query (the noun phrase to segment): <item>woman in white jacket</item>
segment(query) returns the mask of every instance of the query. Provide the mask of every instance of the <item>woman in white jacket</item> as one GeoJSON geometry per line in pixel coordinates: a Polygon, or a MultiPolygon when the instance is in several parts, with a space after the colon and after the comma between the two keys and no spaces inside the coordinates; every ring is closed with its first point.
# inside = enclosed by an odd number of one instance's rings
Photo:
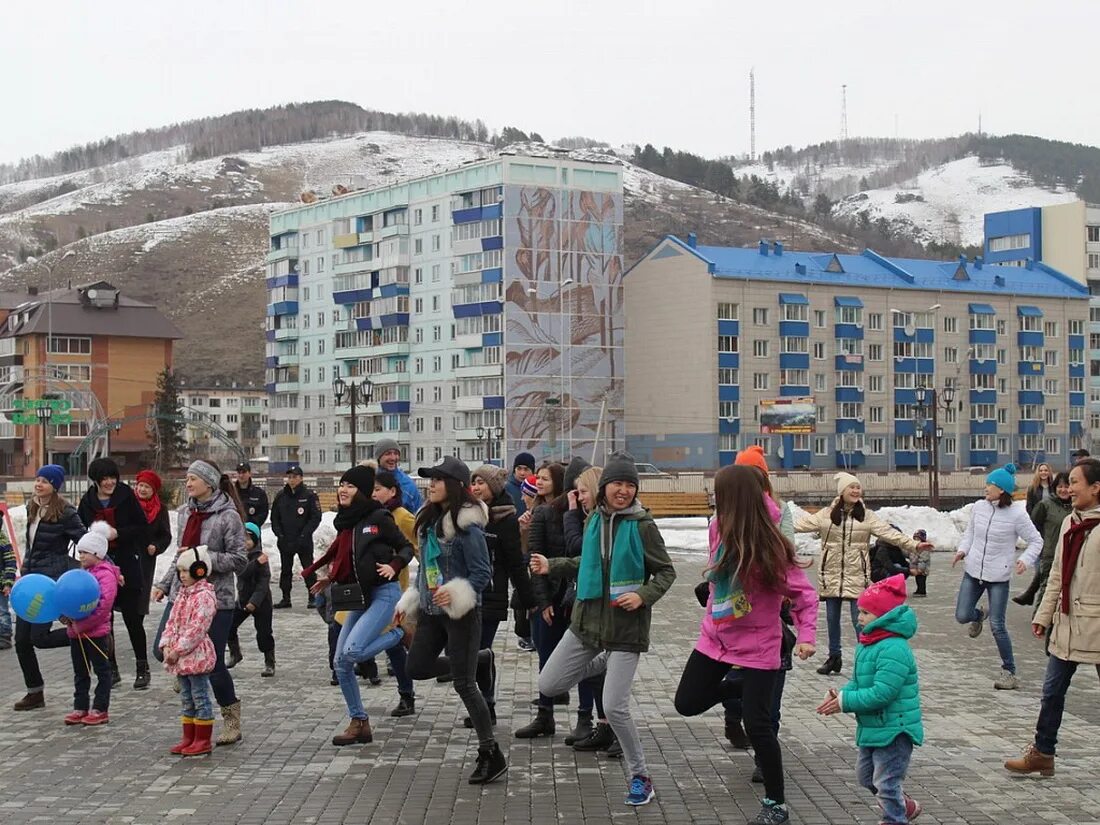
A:
{"type": "Polygon", "coordinates": [[[973,505],[969,521],[951,566],[965,558],[965,569],[957,598],[955,619],[959,624],[970,624],[969,635],[974,639],[982,632],[984,619],[989,618],[992,633],[1002,660],[1002,672],[993,687],[1002,690],[1017,689],[1018,685],[1011,641],[1005,623],[1005,618],[1012,567],[1019,576],[1037,561],[1044,541],[1021,504],[1014,504],[1012,495],[1016,486],[1016,466],[1010,463],[993,471],[986,477],[986,496],[973,505]],[[1018,538],[1024,540],[1028,546],[1019,559],[1015,558],[1018,538]],[[977,604],[983,592],[988,592],[988,610],[978,609],[977,604]]]}

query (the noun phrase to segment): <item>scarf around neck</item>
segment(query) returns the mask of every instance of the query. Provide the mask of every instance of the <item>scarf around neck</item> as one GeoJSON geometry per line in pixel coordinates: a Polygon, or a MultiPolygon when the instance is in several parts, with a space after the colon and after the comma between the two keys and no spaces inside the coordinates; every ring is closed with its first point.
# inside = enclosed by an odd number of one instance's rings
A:
{"type": "Polygon", "coordinates": [[[1068,615],[1071,607],[1070,594],[1070,587],[1081,551],[1088,536],[1096,525],[1100,524],[1100,518],[1089,518],[1072,524],[1063,537],[1063,546],[1061,578],[1061,613],[1068,615]]]}
{"type": "Polygon", "coordinates": [[[162,508],[162,503],[158,494],[154,493],[148,500],[141,499],[141,497],[137,496],[138,502],[144,513],[148,524],[152,524],[157,518],[162,508]]]}
{"type": "MultiPolygon", "coordinates": [[[[609,595],[612,602],[624,594],[637,591],[645,582],[644,548],[636,519],[622,518],[612,540],[609,569],[610,575],[609,595]]],[[[614,514],[607,518],[601,508],[594,512],[588,519],[584,532],[577,584],[577,599],[583,601],[603,598],[604,589],[604,523],[613,524],[614,514]]]]}

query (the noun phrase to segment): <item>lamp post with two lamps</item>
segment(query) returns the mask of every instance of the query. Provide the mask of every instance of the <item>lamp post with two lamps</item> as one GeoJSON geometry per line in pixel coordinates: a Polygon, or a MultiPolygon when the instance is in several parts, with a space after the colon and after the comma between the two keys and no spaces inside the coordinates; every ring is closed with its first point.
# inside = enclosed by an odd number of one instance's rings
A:
{"type": "Polygon", "coordinates": [[[916,423],[918,432],[928,443],[930,451],[930,459],[928,467],[930,506],[938,509],[940,501],[939,478],[939,442],[943,435],[943,429],[939,425],[939,409],[950,410],[954,402],[955,386],[948,384],[941,390],[920,386],[916,387],[916,398],[918,405],[916,423]]]}
{"type": "Polygon", "coordinates": [[[486,463],[490,465],[493,461],[493,441],[495,437],[498,444],[504,439],[504,430],[503,426],[490,427],[478,426],[476,432],[479,441],[484,440],[486,443],[486,463]]]}
{"type": "Polygon", "coordinates": [[[373,385],[368,377],[357,383],[353,381],[346,382],[338,376],[332,381],[332,390],[336,406],[343,404],[345,395],[350,408],[351,419],[350,424],[351,462],[354,466],[358,461],[357,446],[357,408],[359,404],[368,405],[372,398],[373,385]]]}

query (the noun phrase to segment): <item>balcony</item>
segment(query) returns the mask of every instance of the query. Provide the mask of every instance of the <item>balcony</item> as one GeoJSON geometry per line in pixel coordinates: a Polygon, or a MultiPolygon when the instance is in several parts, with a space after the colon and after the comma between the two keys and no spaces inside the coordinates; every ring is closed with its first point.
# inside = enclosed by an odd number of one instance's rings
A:
{"type": "Polygon", "coordinates": [[[454,401],[456,411],[478,411],[483,409],[484,402],[482,396],[462,396],[454,401]]]}
{"type": "Polygon", "coordinates": [[[407,372],[392,372],[371,374],[369,377],[372,383],[377,386],[407,383],[410,381],[410,374],[407,372]]]}
{"type": "MultiPolygon", "coordinates": [[[[410,432],[406,430],[393,431],[389,430],[365,432],[359,429],[356,436],[357,448],[361,450],[365,443],[383,438],[387,438],[406,443],[410,440],[410,432]]],[[[343,429],[340,433],[333,435],[329,440],[339,445],[350,446],[351,439],[349,431],[343,429]]]]}
{"type": "Polygon", "coordinates": [[[374,234],[373,229],[369,231],[362,231],[358,232],[358,243],[361,244],[374,243],[374,234]]]}
{"type": "Polygon", "coordinates": [[[473,333],[471,334],[456,335],[454,343],[455,349],[474,349],[483,347],[483,333],[473,333]]]}
{"type": "Polygon", "coordinates": [[[347,233],[345,234],[338,234],[333,236],[333,246],[340,249],[353,247],[359,245],[360,242],[358,233],[347,233]]]}
{"type": "Polygon", "coordinates": [[[278,447],[297,447],[300,443],[300,437],[298,433],[291,434],[281,434],[273,436],[272,439],[273,446],[278,447]]]}
{"type": "Polygon", "coordinates": [[[377,268],[378,268],[377,261],[373,259],[334,264],[332,268],[333,275],[346,275],[360,273],[368,273],[377,268]]]}
{"type": "Polygon", "coordinates": [[[348,360],[371,357],[394,356],[407,356],[409,352],[409,345],[407,341],[382,344],[358,344],[348,347],[336,347],[335,353],[337,358],[341,360],[348,360]]]}
{"type": "Polygon", "coordinates": [[[277,249],[270,249],[266,257],[266,263],[274,263],[291,258],[298,259],[298,248],[297,244],[283,245],[277,249]]]}
{"type": "Polygon", "coordinates": [[[296,328],[283,328],[274,330],[274,341],[282,341],[297,340],[299,336],[299,330],[296,328]]]}
{"type": "Polygon", "coordinates": [[[409,228],[408,224],[396,224],[383,227],[378,231],[379,239],[385,239],[397,236],[409,236],[409,228]]]}
{"type": "Polygon", "coordinates": [[[485,364],[483,365],[474,365],[460,366],[454,370],[454,375],[456,379],[494,377],[503,375],[503,365],[499,364],[485,364]]]}

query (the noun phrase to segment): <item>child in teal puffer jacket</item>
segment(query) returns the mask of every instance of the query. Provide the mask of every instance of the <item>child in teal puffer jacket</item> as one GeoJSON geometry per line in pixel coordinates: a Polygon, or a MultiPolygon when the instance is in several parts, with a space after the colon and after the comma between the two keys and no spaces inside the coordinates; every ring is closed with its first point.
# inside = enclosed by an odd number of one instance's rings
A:
{"type": "Polygon", "coordinates": [[[902,787],[914,746],[923,742],[917,666],[909,642],[917,628],[916,615],[906,603],[906,583],[903,575],[896,575],[870,585],[858,599],[859,623],[862,629],[856,651],[853,678],[842,690],[831,690],[817,711],[826,715],[842,712],[855,713],[857,721],[856,743],[859,749],[857,776],[861,785],[875,793],[884,813],[884,825],[906,825],[922,811],[921,804],[904,793],[902,787]]]}

